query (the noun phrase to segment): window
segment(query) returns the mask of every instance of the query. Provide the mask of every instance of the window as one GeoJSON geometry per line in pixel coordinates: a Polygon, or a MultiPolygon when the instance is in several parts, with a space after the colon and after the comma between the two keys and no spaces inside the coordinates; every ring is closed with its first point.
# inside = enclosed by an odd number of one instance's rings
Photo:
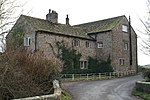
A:
{"type": "Polygon", "coordinates": [[[98,42],[97,48],[98,47],[99,48],[103,48],[103,42],[98,42]]]}
{"type": "Polygon", "coordinates": [[[88,68],[87,61],[80,61],[80,69],[87,69],[88,68]]]}
{"type": "Polygon", "coordinates": [[[87,40],[86,42],[86,47],[89,48],[90,46],[90,44],[87,40]]]}
{"type": "Polygon", "coordinates": [[[30,46],[31,42],[31,38],[29,37],[25,37],[24,40],[24,46],[30,46]]]}
{"type": "Polygon", "coordinates": [[[128,50],[128,43],[124,43],[124,50],[128,50]]]}
{"type": "Polygon", "coordinates": [[[80,46],[80,41],[78,40],[73,40],[73,46],[80,46]]]}
{"type": "Polygon", "coordinates": [[[123,59],[119,59],[119,61],[120,65],[124,65],[125,64],[125,60],[123,59]]]}
{"type": "Polygon", "coordinates": [[[122,31],[124,32],[128,32],[128,27],[126,25],[122,25],[122,31]]]}

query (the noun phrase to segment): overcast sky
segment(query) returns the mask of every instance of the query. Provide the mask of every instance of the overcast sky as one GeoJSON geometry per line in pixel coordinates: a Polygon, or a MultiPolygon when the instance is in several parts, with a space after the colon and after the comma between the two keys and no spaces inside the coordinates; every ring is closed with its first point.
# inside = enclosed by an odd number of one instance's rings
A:
{"type": "MultiPolygon", "coordinates": [[[[70,22],[71,25],[79,24],[94,21],[100,20],[117,16],[124,15],[128,18],[129,14],[131,17],[131,23],[138,36],[140,36],[141,38],[142,34],[137,30],[142,30],[142,26],[140,20],[139,22],[139,18],[144,19],[142,20],[146,21],[147,12],[147,0],[20,0],[20,3],[23,3],[27,1],[26,5],[24,6],[24,10],[22,13],[27,15],[39,18],[45,19],[49,9],[55,10],[58,14],[58,19],[59,23],[65,23],[66,14],[69,14],[70,22]],[[30,11],[30,13],[26,13],[29,11],[30,11]]],[[[138,49],[138,54],[139,64],[141,65],[150,64],[150,57],[143,54],[140,50],[140,45],[138,45],[139,51],[138,49]]],[[[139,38],[138,44],[141,42],[139,38]]]]}

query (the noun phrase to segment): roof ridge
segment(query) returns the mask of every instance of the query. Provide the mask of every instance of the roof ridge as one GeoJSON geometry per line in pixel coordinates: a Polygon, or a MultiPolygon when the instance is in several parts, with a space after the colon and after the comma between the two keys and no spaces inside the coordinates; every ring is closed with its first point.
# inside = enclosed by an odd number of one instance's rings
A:
{"type": "MultiPolygon", "coordinates": [[[[48,22],[48,20],[45,19],[42,19],[42,18],[32,17],[33,16],[23,15],[22,13],[20,16],[26,17],[27,18],[28,17],[28,18],[32,18],[37,20],[45,21],[48,22]]],[[[66,24],[62,24],[62,23],[52,23],[52,24],[57,24],[57,25],[66,25],[66,24]]],[[[51,23],[51,22],[50,22],[51,23]]]]}
{"type": "Polygon", "coordinates": [[[122,17],[125,17],[125,15],[120,15],[122,16],[119,16],[108,18],[95,21],[93,21],[85,23],[74,25],[72,26],[78,26],[88,24],[94,23],[102,21],[110,20],[122,17]]]}
{"type": "Polygon", "coordinates": [[[46,19],[39,18],[26,15],[21,14],[20,16],[31,18],[42,20],[45,20],[46,22],[46,19]]]}

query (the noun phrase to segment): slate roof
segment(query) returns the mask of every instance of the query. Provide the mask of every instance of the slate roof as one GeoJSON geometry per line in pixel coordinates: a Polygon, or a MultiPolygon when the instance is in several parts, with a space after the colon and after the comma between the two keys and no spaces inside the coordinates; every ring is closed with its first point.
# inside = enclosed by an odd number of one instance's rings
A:
{"type": "Polygon", "coordinates": [[[44,31],[61,34],[67,35],[80,37],[84,38],[91,39],[82,28],[78,27],[71,26],[64,24],[57,23],[53,24],[55,23],[50,23],[49,21],[42,19],[32,17],[23,15],[21,15],[22,18],[28,22],[26,23],[29,23],[34,29],[38,31],[38,30],[42,31],[42,30],[44,31]]]}
{"type": "Polygon", "coordinates": [[[93,22],[91,22],[83,24],[71,26],[65,24],[55,23],[57,24],[51,23],[49,21],[42,19],[32,17],[23,15],[20,16],[29,23],[34,29],[38,31],[39,30],[41,30],[60,34],[75,36],[84,38],[91,39],[87,34],[89,33],[93,33],[105,31],[112,30],[123,17],[124,17],[126,16],[121,16],[107,19],[93,22]]]}
{"type": "Polygon", "coordinates": [[[82,24],[78,25],[74,25],[77,27],[79,27],[87,31],[87,33],[93,33],[102,32],[106,31],[111,30],[116,26],[123,17],[126,17],[124,15],[122,16],[120,16],[106,19],[92,22],[82,24]]]}

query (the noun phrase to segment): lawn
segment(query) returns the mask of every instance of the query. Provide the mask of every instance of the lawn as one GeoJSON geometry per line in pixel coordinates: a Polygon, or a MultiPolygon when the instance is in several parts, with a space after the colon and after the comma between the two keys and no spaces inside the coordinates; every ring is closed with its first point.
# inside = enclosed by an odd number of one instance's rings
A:
{"type": "Polygon", "coordinates": [[[64,90],[62,91],[61,100],[72,100],[72,97],[70,93],[64,90]]]}
{"type": "Polygon", "coordinates": [[[133,95],[138,96],[146,100],[150,100],[150,94],[148,93],[136,91],[135,92],[134,90],[133,95]]]}

